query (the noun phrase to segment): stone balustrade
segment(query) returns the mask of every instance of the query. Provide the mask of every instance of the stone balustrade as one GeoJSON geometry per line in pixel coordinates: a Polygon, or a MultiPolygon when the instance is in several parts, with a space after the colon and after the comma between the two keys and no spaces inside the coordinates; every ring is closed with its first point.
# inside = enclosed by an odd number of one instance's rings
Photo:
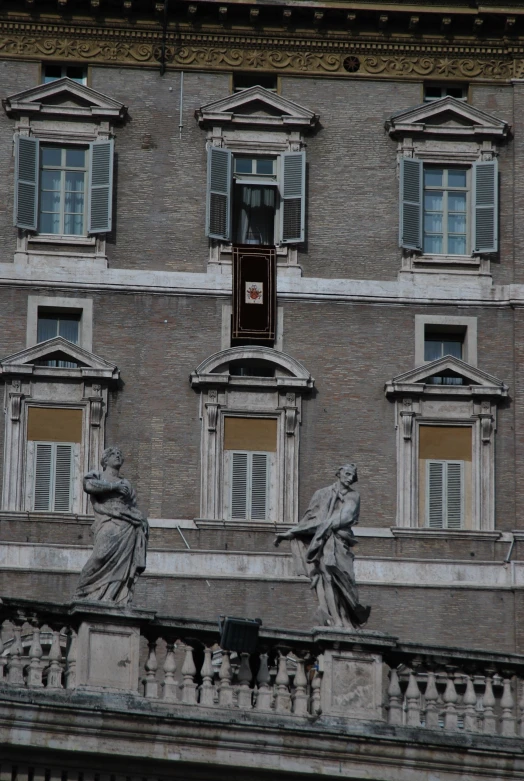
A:
{"type": "Polygon", "coordinates": [[[349,632],[323,627],[307,632],[261,629],[257,653],[235,653],[220,648],[216,624],[161,617],[150,611],[125,610],[93,603],[54,605],[7,599],[0,606],[0,690],[25,689],[48,691],[71,690],[130,694],[154,708],[214,708],[308,719],[334,719],[383,722],[394,728],[405,727],[453,733],[472,733],[524,739],[524,657],[400,643],[394,638],[374,632],[349,632]]]}

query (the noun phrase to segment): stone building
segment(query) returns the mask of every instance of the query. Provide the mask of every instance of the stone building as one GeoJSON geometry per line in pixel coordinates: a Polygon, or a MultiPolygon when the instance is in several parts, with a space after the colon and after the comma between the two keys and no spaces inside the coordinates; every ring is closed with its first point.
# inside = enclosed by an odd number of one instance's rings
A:
{"type": "Polygon", "coordinates": [[[524,772],[524,483],[520,480],[524,458],[524,261],[524,9],[518,1],[420,3],[203,0],[3,0],[0,9],[0,364],[4,406],[1,418],[0,594],[3,647],[0,657],[0,781],[97,781],[130,778],[231,779],[340,778],[405,781],[520,779],[524,772]],[[352,632],[319,626],[318,604],[306,576],[297,573],[287,542],[275,550],[274,533],[300,521],[314,491],[331,483],[337,466],[357,463],[362,504],[355,569],[362,603],[373,606],[366,628],[352,632]],[[119,444],[151,529],[147,570],[138,582],[132,616],[69,604],[91,547],[92,512],[81,482],[108,444],[119,444]],[[252,659],[217,651],[219,615],[262,618],[259,647],[252,659]]]}

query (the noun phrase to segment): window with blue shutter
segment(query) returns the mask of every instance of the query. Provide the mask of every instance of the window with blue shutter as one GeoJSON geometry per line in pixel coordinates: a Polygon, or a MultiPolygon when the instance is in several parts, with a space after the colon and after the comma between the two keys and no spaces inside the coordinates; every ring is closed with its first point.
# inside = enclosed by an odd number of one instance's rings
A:
{"type": "Polygon", "coordinates": [[[428,460],[426,467],[426,525],[430,528],[440,528],[459,529],[463,527],[464,521],[464,463],[460,461],[428,460]]]}
{"type": "Polygon", "coordinates": [[[112,225],[112,193],[113,171],[113,157],[114,143],[111,139],[104,141],[97,141],[90,144],[89,194],[88,223],[88,233],[93,234],[110,232],[112,225]]]}
{"type": "Polygon", "coordinates": [[[498,251],[498,177],[497,160],[474,163],[473,169],[473,253],[493,253],[498,251]]]}
{"type": "Polygon", "coordinates": [[[39,177],[39,142],[37,138],[18,135],[16,139],[15,152],[15,188],[14,211],[14,224],[21,229],[37,231],[37,212],[39,177]]]}
{"type": "Polygon", "coordinates": [[[402,158],[400,168],[400,196],[399,245],[405,249],[422,250],[423,176],[423,166],[422,161],[410,158],[402,158]]]}
{"type": "Polygon", "coordinates": [[[33,507],[34,511],[63,512],[70,512],[72,504],[72,486],[74,445],[70,443],[36,442],[35,449],[33,507]]]}
{"type": "Polygon", "coordinates": [[[282,244],[299,243],[305,240],[305,191],[306,169],[305,152],[282,153],[281,160],[281,205],[280,209],[281,221],[280,239],[282,244]]]}

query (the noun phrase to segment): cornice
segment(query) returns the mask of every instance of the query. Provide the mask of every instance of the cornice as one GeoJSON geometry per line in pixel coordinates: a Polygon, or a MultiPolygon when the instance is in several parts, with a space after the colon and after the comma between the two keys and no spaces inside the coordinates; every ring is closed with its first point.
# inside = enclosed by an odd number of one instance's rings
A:
{"type": "MultiPolygon", "coordinates": [[[[177,31],[169,29],[165,39],[166,69],[230,71],[234,69],[307,75],[324,75],[347,78],[376,78],[418,80],[422,78],[502,82],[524,77],[524,38],[480,39],[472,35],[451,40],[442,35],[427,36],[374,34],[356,35],[347,30],[299,32],[280,29],[261,33],[249,28],[228,30],[218,25],[210,25],[204,30],[180,23],[177,31]]],[[[22,21],[11,21],[0,18],[0,59],[45,61],[50,60],[101,65],[159,67],[162,45],[162,31],[159,25],[126,26],[121,22],[103,25],[81,22],[72,24],[22,21]]]]}

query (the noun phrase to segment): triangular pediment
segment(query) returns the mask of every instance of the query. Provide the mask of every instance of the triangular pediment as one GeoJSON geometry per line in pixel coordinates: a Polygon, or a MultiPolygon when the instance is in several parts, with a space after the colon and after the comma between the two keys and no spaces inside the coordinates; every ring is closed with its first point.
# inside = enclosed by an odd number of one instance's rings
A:
{"type": "Polygon", "coordinates": [[[35,374],[40,375],[61,373],[85,376],[96,376],[113,379],[118,379],[119,371],[116,365],[76,345],[60,336],[58,336],[6,357],[0,361],[0,370],[2,374],[35,374]],[[45,365],[45,361],[56,361],[68,362],[76,365],[72,367],[50,367],[45,365]]]}
{"type": "Polygon", "coordinates": [[[254,86],[203,106],[194,113],[201,124],[230,124],[282,126],[313,127],[318,121],[319,117],[312,111],[260,86],[254,86]]]}
{"type": "Polygon", "coordinates": [[[124,104],[86,86],[67,78],[63,78],[49,83],[37,86],[9,96],[2,102],[8,115],[27,115],[88,117],[109,119],[114,118],[122,119],[127,110],[124,104]]]}
{"type": "Polygon", "coordinates": [[[386,384],[386,394],[392,394],[399,392],[422,392],[426,385],[433,389],[448,393],[458,392],[463,393],[465,389],[469,387],[473,393],[480,392],[493,393],[497,395],[507,396],[508,388],[503,381],[455,357],[448,355],[399,375],[386,384]],[[443,376],[462,378],[462,383],[457,385],[449,384],[437,385],[431,384],[432,378],[443,376]]]}
{"type": "Polygon", "coordinates": [[[396,113],[386,123],[386,128],[391,135],[397,135],[423,133],[447,135],[476,136],[506,136],[509,130],[508,123],[492,115],[478,109],[459,99],[448,96],[438,100],[396,113]]]}

